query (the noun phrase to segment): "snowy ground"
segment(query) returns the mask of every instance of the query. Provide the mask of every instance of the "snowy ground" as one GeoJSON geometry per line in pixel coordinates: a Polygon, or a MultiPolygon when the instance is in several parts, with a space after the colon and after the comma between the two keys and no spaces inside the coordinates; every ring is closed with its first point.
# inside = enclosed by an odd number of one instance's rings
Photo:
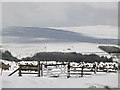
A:
{"type": "MultiPolygon", "coordinates": [[[[108,39],[117,39],[118,37],[118,31],[117,27],[107,26],[90,26],[86,27],[64,27],[58,28],[52,27],[50,28],[61,29],[64,31],[63,34],[64,35],[68,35],[68,38],[67,36],[65,37],[67,39],[71,42],[62,42],[61,39],[65,39],[59,36],[56,41],[60,41],[60,42],[55,42],[54,43],[50,42],[49,43],[47,42],[42,43],[43,40],[46,40],[46,38],[41,38],[43,37],[37,38],[38,37],[34,38],[41,41],[41,43],[24,43],[26,44],[20,43],[11,43],[7,42],[3,44],[3,50],[8,50],[16,57],[21,58],[29,56],[33,56],[35,53],[40,52],[63,52],[78,52],[87,54],[92,53],[100,55],[104,55],[110,57],[109,55],[99,49],[98,48],[99,45],[115,45],[113,44],[106,44],[102,43],[102,44],[86,42],[80,42],[77,38],[78,37],[83,37],[78,35],[80,33],[80,34],[91,37],[98,38],[103,39],[101,38],[108,39]],[[67,31],[74,32],[72,33],[77,32],[77,37],[75,37],[76,34],[73,34],[69,33],[67,34],[67,31]],[[79,41],[73,42],[72,43],[71,41],[75,39],[76,39],[79,41]],[[71,35],[73,35],[75,38],[71,38],[73,39],[70,41],[71,35]],[[69,49],[70,47],[70,51],[69,49]]],[[[67,76],[63,77],[56,78],[44,76],[45,77],[38,77],[30,75],[25,75],[19,78],[17,73],[14,75],[10,77],[8,77],[8,74],[12,71],[7,71],[3,72],[2,78],[0,75],[0,81],[2,81],[2,86],[0,83],[0,88],[1,86],[4,88],[93,88],[91,87],[95,88],[95,87],[99,88],[103,88],[106,86],[110,87],[111,88],[117,88],[118,86],[118,74],[116,73],[97,73],[96,75],[94,74],[90,76],[78,77],[72,77],[68,79],[65,77],[67,76]]],[[[15,39],[16,41],[16,37],[13,37],[5,36],[6,39],[4,40],[11,40],[11,41],[15,39]]],[[[19,30],[19,34],[22,33],[24,30],[21,32],[19,30]]],[[[50,31],[47,36],[53,37],[49,35],[50,31]]],[[[55,32],[57,33],[58,36],[59,34],[59,32],[55,32]]],[[[57,36],[54,35],[54,37],[58,37],[57,36]]],[[[20,39],[17,36],[18,40],[20,39]]],[[[28,38],[32,38],[30,37],[25,37],[28,38]]],[[[29,35],[32,35],[32,31],[31,34],[29,35]]],[[[14,63],[12,66],[15,65],[14,63]]],[[[88,37],[86,38],[90,39],[88,37]]],[[[42,32],[44,35],[43,31],[42,32]]],[[[46,36],[46,33],[45,34],[46,36]]]]}
{"type": "Polygon", "coordinates": [[[118,75],[117,73],[105,74],[107,73],[96,74],[96,75],[94,74],[90,76],[78,77],[72,77],[68,79],[65,77],[53,78],[55,77],[36,77],[36,75],[32,76],[33,75],[23,75],[22,77],[18,77],[17,74],[10,77],[6,76],[8,75],[8,72],[4,72],[3,75],[2,87],[5,88],[105,88],[107,86],[110,88],[117,88],[118,86],[118,75]]]}

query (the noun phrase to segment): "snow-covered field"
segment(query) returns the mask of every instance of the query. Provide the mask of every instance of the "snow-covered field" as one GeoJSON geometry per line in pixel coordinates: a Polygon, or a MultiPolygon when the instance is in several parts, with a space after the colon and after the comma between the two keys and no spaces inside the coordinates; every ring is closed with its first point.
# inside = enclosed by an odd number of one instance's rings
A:
{"type": "MultiPolygon", "coordinates": [[[[85,27],[59,27],[61,28],[55,27],[49,27],[52,28],[56,29],[54,30],[49,30],[49,28],[46,32],[45,30],[41,30],[41,34],[38,28],[34,31],[37,31],[33,33],[33,32],[35,28],[29,30],[32,32],[28,32],[29,29],[24,28],[17,28],[17,30],[11,29],[6,29],[6,31],[3,31],[3,43],[3,50],[9,50],[13,55],[14,56],[18,58],[21,58],[29,56],[33,56],[35,53],[40,52],[79,52],[87,54],[92,53],[100,55],[104,55],[109,57],[111,56],[107,54],[99,49],[98,48],[99,45],[116,45],[117,42],[115,41],[118,37],[118,29],[117,27],[109,26],[89,26],[85,27]],[[40,38],[38,32],[41,35],[40,38]],[[108,43],[105,43],[105,39],[106,41],[108,43]]],[[[49,77],[43,76],[45,77],[38,77],[30,75],[25,75],[19,78],[17,73],[9,78],[8,75],[11,71],[4,71],[2,77],[0,76],[2,79],[2,85],[0,85],[4,88],[93,88],[91,87],[103,88],[107,86],[111,88],[117,88],[118,86],[118,73],[100,73],[94,74],[90,76],[78,77],[73,77],[68,79],[65,77],[61,77],[57,78],[49,77]]]]}
{"type": "Polygon", "coordinates": [[[105,88],[107,86],[110,88],[117,88],[118,86],[118,75],[117,73],[113,73],[109,74],[103,73],[89,76],[85,77],[87,76],[81,77],[73,77],[68,79],[65,77],[53,78],[55,77],[36,77],[36,75],[23,75],[22,77],[18,77],[18,75],[17,74],[10,77],[6,76],[8,75],[8,72],[4,72],[3,75],[2,87],[5,88],[105,88]]]}

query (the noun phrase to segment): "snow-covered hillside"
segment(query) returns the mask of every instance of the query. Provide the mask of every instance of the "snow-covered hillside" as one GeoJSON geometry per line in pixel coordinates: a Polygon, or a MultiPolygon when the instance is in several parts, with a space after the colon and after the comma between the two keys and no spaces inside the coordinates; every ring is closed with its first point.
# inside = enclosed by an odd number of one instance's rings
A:
{"type": "MultiPolygon", "coordinates": [[[[12,54],[14,56],[18,58],[21,58],[29,56],[33,56],[35,53],[40,52],[76,52],[88,54],[91,53],[102,55],[110,57],[111,56],[102,51],[97,47],[100,45],[112,45],[117,46],[118,33],[118,29],[117,27],[109,26],[84,26],[80,27],[49,27],[45,28],[35,27],[7,27],[3,28],[3,41],[2,50],[9,50],[12,54]]],[[[107,86],[111,88],[117,88],[118,86],[118,73],[99,73],[95,75],[95,74],[92,75],[87,77],[83,77],[79,78],[80,77],[75,77],[68,79],[65,77],[56,78],[50,77],[40,77],[40,78],[33,76],[26,75],[22,77],[18,77],[17,73],[9,78],[8,75],[12,71],[5,71],[4,70],[2,79],[2,84],[1,86],[5,88],[54,88],[81,88],[90,88],[95,87],[99,88],[104,88],[107,86]],[[22,84],[25,83],[24,85],[22,84]]],[[[16,64],[12,62],[8,64],[10,64],[14,67],[16,64]]],[[[3,61],[3,62],[8,63],[8,62],[3,61]]]]}
{"type": "Polygon", "coordinates": [[[117,40],[118,31],[117,27],[105,26],[85,26],[83,27],[71,27],[57,28],[53,27],[49,28],[29,27],[9,27],[3,28],[3,46],[4,50],[8,50],[12,52],[13,55],[18,57],[19,58],[20,58],[33,55],[37,52],[50,52],[54,51],[69,52],[75,52],[88,53],[103,52],[101,53],[96,53],[99,54],[107,54],[105,53],[99,49],[98,48],[99,45],[115,45],[118,43],[117,40]]]}
{"type": "Polygon", "coordinates": [[[109,38],[114,39],[118,39],[118,27],[112,26],[104,26],[100,25],[98,26],[88,26],[74,27],[50,27],[48,28],[60,29],[64,30],[69,31],[80,33],[85,35],[97,38],[102,38],[111,39],[109,38]]]}
{"type": "Polygon", "coordinates": [[[19,43],[17,44],[25,43],[23,44],[28,43],[26,44],[35,43],[53,43],[70,42],[80,42],[89,43],[106,44],[117,44],[117,36],[118,38],[117,32],[118,34],[117,29],[118,31],[117,27],[100,26],[96,26],[92,27],[91,26],[89,27],[73,27],[73,28],[71,27],[55,29],[57,28],[47,28],[31,27],[7,27],[3,28],[3,43],[19,43]]]}

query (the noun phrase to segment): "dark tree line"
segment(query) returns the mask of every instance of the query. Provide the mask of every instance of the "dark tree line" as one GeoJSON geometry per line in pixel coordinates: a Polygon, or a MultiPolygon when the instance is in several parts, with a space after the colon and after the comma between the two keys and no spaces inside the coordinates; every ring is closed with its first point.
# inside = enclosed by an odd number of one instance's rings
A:
{"type": "Polygon", "coordinates": [[[2,52],[1,50],[0,53],[0,59],[10,61],[19,61],[19,59],[18,59],[11,54],[11,52],[7,51],[2,52]]]}
{"type": "Polygon", "coordinates": [[[119,47],[111,46],[100,46],[98,47],[108,53],[120,53],[120,48],[119,47]]]}
{"type": "Polygon", "coordinates": [[[37,61],[41,60],[39,61],[52,61],[67,62],[69,61],[74,62],[78,62],[76,63],[83,62],[92,62],[90,63],[97,62],[111,62],[114,60],[112,58],[108,58],[103,56],[100,57],[100,56],[94,54],[84,55],[83,54],[74,52],[70,53],[55,52],[40,52],[38,53],[37,53],[32,57],[23,58],[21,59],[26,61],[26,60],[30,61],[34,60],[37,61]]]}
{"type": "Polygon", "coordinates": [[[12,52],[7,51],[1,52],[0,50],[0,55],[3,57],[0,57],[1,59],[11,61],[40,61],[38,60],[43,61],[51,61],[66,62],[70,61],[73,62],[78,62],[76,63],[83,62],[92,62],[90,63],[97,62],[112,62],[113,60],[112,58],[108,58],[104,56],[101,56],[101,57],[95,54],[84,55],[80,53],[72,52],[68,53],[58,52],[42,52],[36,53],[33,57],[29,57],[23,58],[20,60],[15,57],[10,53],[12,52]]]}

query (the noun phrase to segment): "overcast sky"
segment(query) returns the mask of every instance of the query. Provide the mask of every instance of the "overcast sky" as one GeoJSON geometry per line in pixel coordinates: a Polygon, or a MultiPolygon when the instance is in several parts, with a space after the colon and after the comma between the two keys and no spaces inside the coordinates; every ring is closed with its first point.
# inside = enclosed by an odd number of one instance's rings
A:
{"type": "Polygon", "coordinates": [[[45,2],[46,3],[40,2],[35,2],[37,3],[31,2],[10,2],[11,3],[6,2],[8,3],[3,3],[2,8],[2,12],[3,26],[22,26],[47,27],[64,27],[87,26],[104,25],[117,26],[118,14],[118,9],[117,4],[119,3],[105,2],[101,3],[97,2],[98,3],[92,2],[86,3],[80,2],[72,3],[68,3],[56,2],[58,3],[50,2],[51,3],[45,2]]]}

